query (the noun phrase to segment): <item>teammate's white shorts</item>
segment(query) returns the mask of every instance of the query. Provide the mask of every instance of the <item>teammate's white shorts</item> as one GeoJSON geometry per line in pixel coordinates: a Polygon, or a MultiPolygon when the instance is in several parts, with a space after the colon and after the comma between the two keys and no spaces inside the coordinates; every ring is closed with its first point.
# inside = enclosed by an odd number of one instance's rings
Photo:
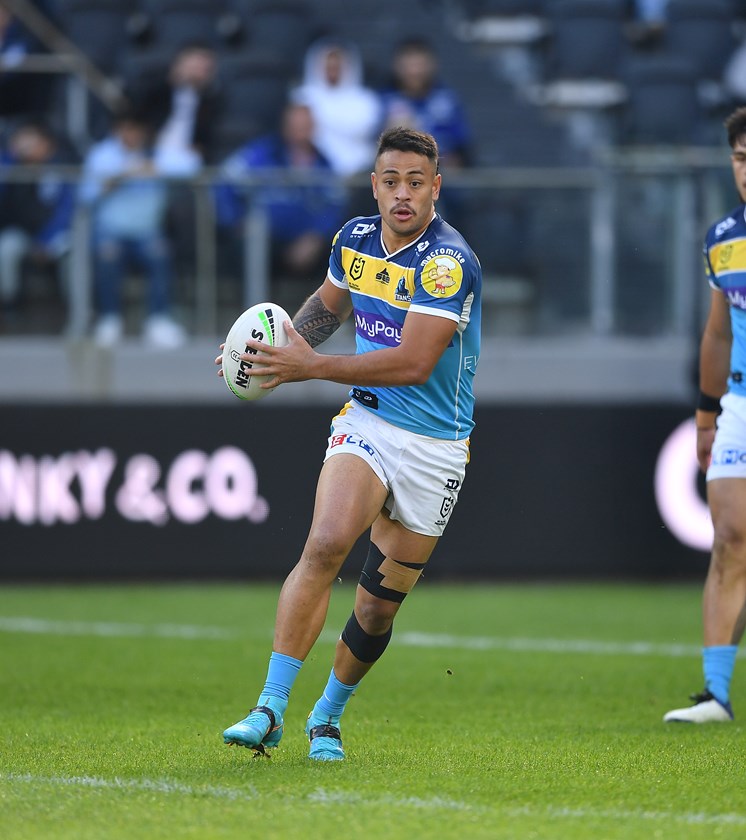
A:
{"type": "Polygon", "coordinates": [[[707,481],[723,478],[746,478],[746,398],[732,393],[727,393],[721,400],[722,413],[717,418],[717,429],[712,450],[711,462],[706,474],[707,481]]]}
{"type": "Polygon", "coordinates": [[[350,401],[333,420],[324,461],[337,454],[348,453],[357,455],[368,463],[389,493],[384,505],[391,517],[413,532],[433,536],[441,536],[457,501],[469,455],[469,440],[449,441],[416,434],[392,425],[368,410],[350,401]]]}

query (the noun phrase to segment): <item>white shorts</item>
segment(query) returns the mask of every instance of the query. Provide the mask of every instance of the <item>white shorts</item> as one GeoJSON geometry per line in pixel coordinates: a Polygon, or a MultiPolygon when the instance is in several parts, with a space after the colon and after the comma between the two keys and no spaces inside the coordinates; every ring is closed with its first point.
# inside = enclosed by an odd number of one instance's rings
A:
{"type": "Polygon", "coordinates": [[[457,501],[469,455],[469,440],[449,441],[416,434],[392,425],[361,406],[350,402],[333,420],[324,461],[337,454],[348,453],[357,455],[368,463],[389,493],[384,505],[391,517],[413,532],[433,536],[441,536],[457,501]]]}
{"type": "Polygon", "coordinates": [[[723,478],[746,478],[746,398],[732,393],[727,393],[721,400],[722,413],[716,418],[717,429],[712,450],[712,458],[706,474],[707,481],[723,478]]]}

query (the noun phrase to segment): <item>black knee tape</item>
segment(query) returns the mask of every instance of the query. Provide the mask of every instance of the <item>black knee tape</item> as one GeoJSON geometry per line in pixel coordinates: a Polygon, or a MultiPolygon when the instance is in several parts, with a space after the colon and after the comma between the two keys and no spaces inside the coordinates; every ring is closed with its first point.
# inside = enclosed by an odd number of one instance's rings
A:
{"type": "Polygon", "coordinates": [[[384,634],[376,636],[370,635],[361,627],[353,611],[341,635],[342,640],[356,658],[365,663],[372,663],[378,660],[385,650],[392,636],[392,625],[384,634]]]}
{"type": "Polygon", "coordinates": [[[372,541],[359,581],[360,585],[371,594],[379,598],[397,603],[401,603],[414,585],[425,564],[403,563],[386,557],[372,541]],[[401,572],[410,572],[404,575],[397,574],[397,569],[401,572]],[[394,583],[396,588],[385,584],[394,583]]]}

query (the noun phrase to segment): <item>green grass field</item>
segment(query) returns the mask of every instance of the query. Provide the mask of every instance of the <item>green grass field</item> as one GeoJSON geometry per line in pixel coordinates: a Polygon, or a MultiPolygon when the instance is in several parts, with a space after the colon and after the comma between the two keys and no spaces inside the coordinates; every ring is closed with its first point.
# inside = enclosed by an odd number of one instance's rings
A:
{"type": "MultiPolygon", "coordinates": [[[[225,747],[219,734],[252,706],[265,676],[278,586],[0,587],[0,836],[12,840],[31,838],[305,838],[573,838],[744,838],[746,830],[742,724],[701,726],[662,725],[661,715],[700,687],[700,586],[555,585],[447,586],[421,582],[401,611],[390,648],[352,699],[341,724],[348,760],[328,765],[307,761],[304,720],[328,676],[334,642],[351,609],[353,586],[341,584],[334,593],[327,629],[300,673],[287,715],[284,741],[269,759],[254,759],[250,750],[225,747]]],[[[737,714],[746,715],[746,674],[737,668],[732,700],[737,714]]]]}

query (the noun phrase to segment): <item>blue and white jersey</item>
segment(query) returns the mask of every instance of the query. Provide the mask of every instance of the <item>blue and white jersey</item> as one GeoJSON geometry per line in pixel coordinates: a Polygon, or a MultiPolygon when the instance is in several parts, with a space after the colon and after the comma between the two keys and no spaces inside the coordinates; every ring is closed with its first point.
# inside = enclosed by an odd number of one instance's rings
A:
{"type": "Polygon", "coordinates": [[[351,219],[334,238],[329,267],[329,281],[351,292],[358,354],[399,345],[405,316],[410,311],[449,319],[458,324],[454,336],[425,384],[412,386],[351,388],[351,397],[393,425],[420,434],[442,439],[455,440],[467,439],[473,427],[473,383],[480,352],[482,273],[478,259],[459,233],[437,214],[419,238],[390,255],[383,244],[380,215],[351,219]]]}
{"type": "Polygon", "coordinates": [[[746,397],[746,207],[742,205],[710,227],[706,236],[704,250],[705,269],[710,286],[725,293],[730,305],[730,315],[733,338],[730,363],[731,373],[728,382],[729,391],[746,397]]]}

